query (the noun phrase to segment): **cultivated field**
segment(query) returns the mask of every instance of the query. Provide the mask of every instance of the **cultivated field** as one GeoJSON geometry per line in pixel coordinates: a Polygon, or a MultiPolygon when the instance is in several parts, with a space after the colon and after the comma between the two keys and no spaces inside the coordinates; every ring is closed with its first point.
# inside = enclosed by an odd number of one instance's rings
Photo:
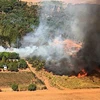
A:
{"type": "Polygon", "coordinates": [[[0,83],[0,87],[9,87],[12,83],[16,83],[20,85],[23,84],[28,84],[33,80],[35,79],[33,74],[30,72],[19,72],[15,73],[17,72],[12,72],[8,73],[4,72],[6,73],[0,73],[0,81],[1,79],[0,83]]]}
{"type": "Polygon", "coordinates": [[[14,83],[18,84],[19,85],[19,89],[22,90],[27,90],[28,85],[32,83],[35,83],[36,84],[38,89],[44,86],[42,82],[41,84],[41,81],[36,77],[35,76],[32,72],[8,72],[2,73],[1,71],[0,76],[0,89],[2,90],[6,90],[4,91],[9,90],[7,89],[12,87],[10,86],[14,83]]]}

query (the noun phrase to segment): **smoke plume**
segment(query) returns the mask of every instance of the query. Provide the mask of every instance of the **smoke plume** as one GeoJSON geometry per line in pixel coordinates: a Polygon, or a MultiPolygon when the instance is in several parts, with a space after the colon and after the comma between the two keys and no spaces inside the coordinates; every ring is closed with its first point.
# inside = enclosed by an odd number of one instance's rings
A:
{"type": "MultiPolygon", "coordinates": [[[[78,10],[75,14],[74,12],[73,5],[68,5],[61,2],[57,2],[51,1],[49,2],[43,2],[40,17],[40,24],[39,26],[34,33],[30,33],[26,35],[23,39],[22,43],[22,47],[30,46],[31,47],[35,47],[34,51],[31,54],[30,52],[30,56],[34,56],[34,55],[38,56],[42,56],[46,61],[46,65],[45,68],[50,71],[54,72],[54,73],[62,75],[63,74],[69,74],[72,70],[77,71],[78,68],[74,68],[74,66],[70,66],[70,65],[72,62],[72,60],[70,54],[66,51],[64,50],[65,46],[64,42],[68,39],[70,39],[78,43],[83,41],[84,34],[83,36],[83,29],[82,25],[78,26],[79,22],[80,24],[80,19],[77,17],[80,17],[79,11],[78,10]]],[[[87,12],[87,8],[84,7],[84,12],[87,12]]],[[[76,7],[75,9],[77,9],[76,7]]],[[[71,50],[70,52],[72,52],[71,50]]]]}
{"type": "Polygon", "coordinates": [[[36,56],[40,56],[47,61],[46,62],[45,68],[50,71],[54,72],[55,74],[59,74],[61,75],[66,74],[70,75],[70,73],[76,73],[80,71],[80,69],[84,68],[84,66],[83,62],[81,64],[81,60],[87,63],[85,66],[85,68],[87,64],[90,66],[92,65],[92,62],[96,63],[100,63],[100,56],[99,51],[100,45],[99,47],[100,39],[99,40],[100,25],[99,20],[100,16],[99,11],[100,7],[99,5],[83,4],[78,4],[74,5],[70,4],[65,4],[64,2],[56,1],[51,1],[47,2],[43,2],[42,5],[40,13],[40,22],[39,26],[35,31],[35,32],[28,33],[21,41],[22,46],[18,49],[17,48],[7,49],[6,50],[2,47],[0,47],[0,51],[6,51],[10,52],[11,51],[19,53],[21,57],[24,57],[22,58],[29,56],[29,57],[36,56]],[[73,57],[72,55],[75,54],[72,52],[78,52],[79,50],[74,49],[74,51],[71,47],[71,50],[67,45],[71,46],[70,45],[70,41],[74,42],[76,46],[77,45],[80,43],[83,43],[83,47],[82,48],[80,53],[79,51],[79,59],[73,57]],[[66,42],[67,40],[67,44],[66,42]],[[83,63],[83,67],[82,65],[83,63]]]}
{"type": "MultiPolygon", "coordinates": [[[[100,5],[96,5],[93,7],[91,7],[91,12],[93,13],[88,16],[88,21],[87,26],[88,28],[86,30],[86,34],[84,38],[84,42],[83,47],[80,54],[82,58],[83,59],[85,64],[86,64],[85,67],[88,68],[89,72],[90,71],[98,67],[100,68],[100,51],[99,53],[100,49],[100,20],[99,22],[100,18],[99,20],[100,16],[100,12],[99,14],[100,10],[100,5]]],[[[98,3],[99,1],[100,0],[95,1],[98,3]]]]}

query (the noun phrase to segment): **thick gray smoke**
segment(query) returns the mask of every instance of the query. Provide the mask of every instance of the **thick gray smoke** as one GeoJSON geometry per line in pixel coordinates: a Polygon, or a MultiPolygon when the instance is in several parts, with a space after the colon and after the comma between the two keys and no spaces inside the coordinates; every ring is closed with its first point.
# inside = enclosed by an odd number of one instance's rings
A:
{"type": "MultiPolygon", "coordinates": [[[[87,15],[86,14],[88,10],[86,6],[84,5],[82,5],[81,10],[76,7],[73,6],[75,5],[68,4],[68,5],[61,2],[57,2],[51,1],[53,2],[44,2],[42,5],[40,17],[40,24],[38,28],[36,29],[34,33],[30,33],[28,34],[23,38],[22,45],[23,48],[27,46],[36,48],[33,51],[29,56],[34,56],[34,55],[38,56],[42,56],[46,61],[46,66],[44,67],[48,69],[48,70],[53,72],[57,74],[68,74],[73,71],[77,72],[80,68],[79,69],[72,65],[72,66],[69,65],[75,62],[73,60],[72,62],[71,56],[67,51],[66,53],[64,47],[65,49],[64,41],[67,41],[65,40],[70,39],[77,42],[82,42],[84,38],[84,34],[83,31],[85,24],[86,26],[86,21],[81,23],[80,21],[82,16],[82,11],[85,15],[84,16],[84,21],[87,17],[87,15]]],[[[74,51],[69,51],[72,52],[74,51]]]]}
{"type": "MultiPolygon", "coordinates": [[[[100,69],[100,5],[92,5],[91,8],[92,9],[88,12],[90,13],[88,17],[88,21],[87,25],[86,34],[84,40],[84,44],[82,49],[80,53],[79,54],[82,58],[85,64],[85,66],[87,69],[87,70],[91,72],[93,70],[99,67],[100,69]]],[[[99,2],[100,2],[99,0],[96,1],[99,2]]]]}
{"type": "MultiPolygon", "coordinates": [[[[64,41],[68,40],[69,39],[76,42],[76,43],[83,42],[85,41],[82,56],[84,59],[83,55],[85,54],[87,57],[87,53],[86,52],[90,49],[84,49],[88,47],[87,44],[89,45],[91,45],[92,42],[90,41],[90,44],[88,44],[88,39],[91,40],[93,39],[93,37],[88,37],[92,35],[88,34],[88,32],[93,32],[92,30],[94,27],[97,28],[93,24],[91,28],[91,23],[94,24],[94,17],[96,17],[95,12],[98,10],[94,10],[97,5],[83,4],[79,4],[74,5],[70,4],[66,4],[61,2],[48,1],[50,2],[46,2],[42,3],[40,17],[40,22],[39,26],[35,31],[35,32],[28,33],[23,39],[21,42],[23,46],[18,49],[15,48],[11,49],[3,50],[5,49],[1,47],[0,51],[13,51],[19,53],[21,57],[34,56],[42,56],[42,58],[46,60],[46,64],[45,68],[49,69],[48,70],[60,75],[64,74],[68,74],[76,72],[76,73],[81,69],[80,67],[82,66],[79,66],[80,62],[77,62],[77,60],[71,57],[71,55],[66,51],[65,50],[65,46],[64,41]],[[95,16],[91,16],[92,13],[95,16]],[[93,9],[93,13],[92,11],[93,9]]],[[[97,35],[93,35],[93,36],[98,37],[97,35]]],[[[73,52],[73,50],[69,51],[72,52],[73,52]]]]}

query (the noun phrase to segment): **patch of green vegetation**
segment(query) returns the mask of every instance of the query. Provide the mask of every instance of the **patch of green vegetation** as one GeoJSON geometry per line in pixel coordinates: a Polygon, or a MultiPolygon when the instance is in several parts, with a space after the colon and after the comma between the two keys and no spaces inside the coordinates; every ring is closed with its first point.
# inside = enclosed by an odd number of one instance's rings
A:
{"type": "Polygon", "coordinates": [[[3,47],[7,46],[7,44],[11,45],[12,43],[15,44],[15,47],[19,47],[21,45],[19,41],[23,36],[32,31],[34,31],[32,27],[34,25],[36,27],[38,26],[39,22],[39,16],[38,12],[39,8],[38,5],[32,5],[28,6],[27,3],[19,0],[0,0],[0,45],[5,46],[3,47]]]}
{"type": "Polygon", "coordinates": [[[16,83],[12,84],[12,86],[11,86],[13,90],[14,91],[18,91],[18,84],[14,84],[16,83]]]}
{"type": "Polygon", "coordinates": [[[14,52],[9,53],[11,52],[0,52],[0,67],[2,70],[3,66],[6,66],[9,71],[13,71],[18,72],[18,69],[26,69],[28,66],[25,60],[24,59],[20,59],[19,54],[18,54],[14,52]]]}
{"type": "Polygon", "coordinates": [[[45,60],[44,60],[39,56],[40,57],[34,56],[30,58],[27,58],[28,62],[33,65],[31,66],[37,69],[35,70],[38,71],[44,68],[45,64],[45,60]]]}
{"type": "Polygon", "coordinates": [[[31,84],[28,86],[28,90],[31,91],[35,91],[36,89],[36,85],[35,84],[31,84]]]}
{"type": "Polygon", "coordinates": [[[4,58],[4,61],[8,59],[19,59],[20,58],[18,53],[12,52],[0,52],[0,60],[3,60],[4,58]]]}

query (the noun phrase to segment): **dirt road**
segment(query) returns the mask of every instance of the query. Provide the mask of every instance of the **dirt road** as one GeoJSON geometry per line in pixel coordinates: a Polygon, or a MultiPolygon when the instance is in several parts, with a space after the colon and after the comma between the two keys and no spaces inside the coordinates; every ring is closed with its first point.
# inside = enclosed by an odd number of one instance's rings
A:
{"type": "Polygon", "coordinates": [[[46,80],[44,75],[44,77],[40,77],[37,73],[34,68],[31,67],[31,64],[28,64],[31,71],[35,73],[37,75],[35,76],[43,80],[44,80],[45,83],[48,89],[49,90],[40,90],[32,92],[27,92],[29,91],[23,92],[25,91],[21,92],[1,92],[0,95],[0,100],[100,100],[100,89],[80,89],[72,90],[68,89],[64,90],[59,90],[53,87],[51,87],[47,79],[46,80]]]}
{"type": "Polygon", "coordinates": [[[2,93],[1,93],[0,97],[2,97],[2,100],[7,100],[5,99],[8,95],[9,98],[11,96],[10,100],[14,100],[12,99],[16,100],[100,100],[100,89],[79,89],[73,90],[67,89],[63,90],[59,90],[53,87],[51,87],[48,81],[45,76],[42,75],[42,76],[39,75],[31,65],[31,63],[30,65],[27,61],[27,63],[31,71],[36,74],[36,77],[42,80],[43,80],[46,85],[48,89],[48,90],[37,91],[33,92],[18,92],[4,93],[6,94],[2,93]],[[15,99],[14,98],[15,96],[15,99]]]}
{"type": "Polygon", "coordinates": [[[31,64],[28,63],[28,61],[26,61],[29,67],[30,71],[34,73],[38,79],[42,80],[45,84],[48,90],[53,90],[51,91],[59,90],[57,88],[50,86],[49,82],[46,77],[42,75],[40,76],[36,70],[35,72],[35,68],[33,68],[31,64]]]}

